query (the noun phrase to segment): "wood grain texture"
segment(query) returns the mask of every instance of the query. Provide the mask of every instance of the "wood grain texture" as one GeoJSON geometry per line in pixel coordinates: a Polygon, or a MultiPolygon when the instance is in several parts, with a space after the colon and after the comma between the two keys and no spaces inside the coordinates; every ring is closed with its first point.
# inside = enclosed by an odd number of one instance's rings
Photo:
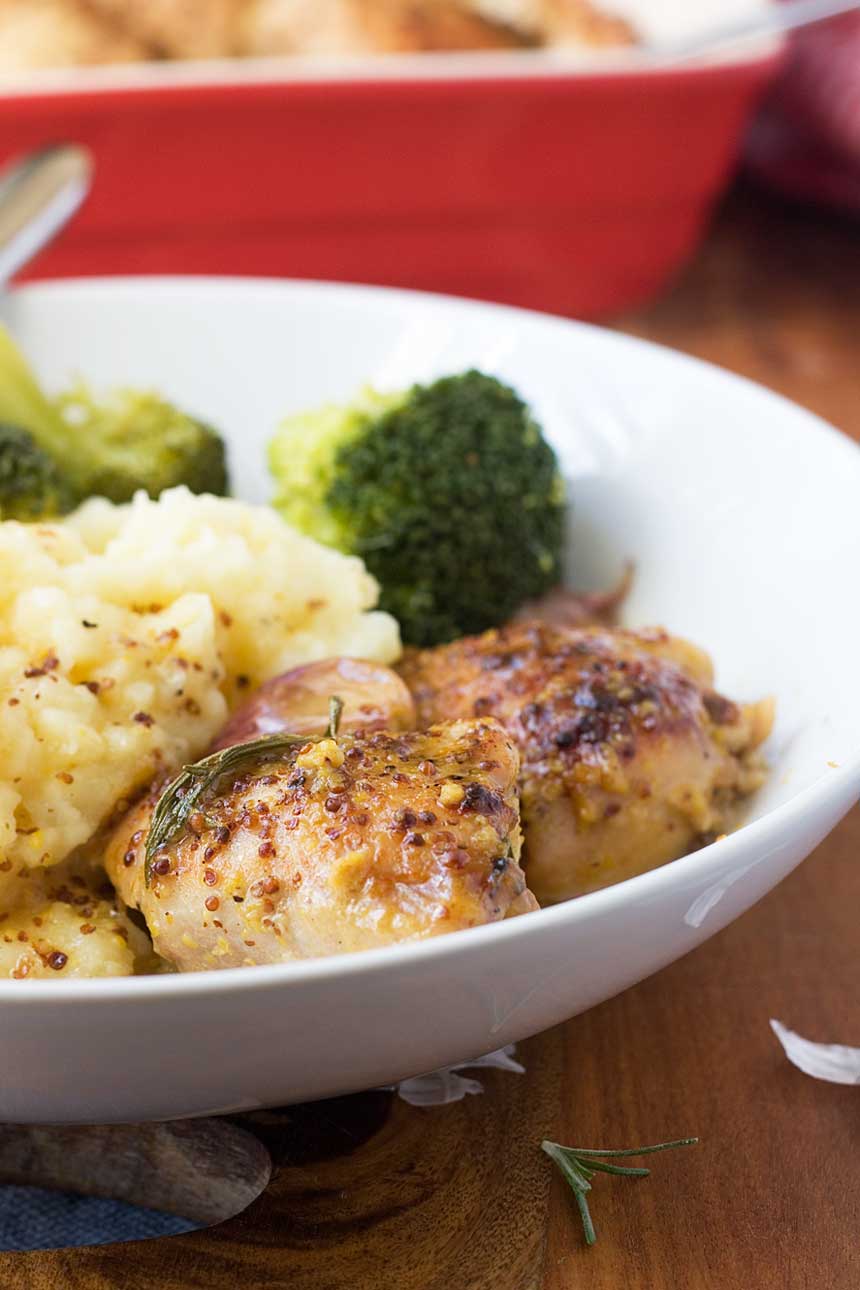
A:
{"type": "MultiPolygon", "coordinates": [[[[417,1111],[378,1094],[253,1117],[250,1123],[276,1162],[275,1181],[245,1214],[205,1233],[136,1245],[34,1255],[0,1255],[0,1286],[16,1290],[233,1290],[235,1286],[300,1290],[725,1290],[856,1290],[860,1283],[860,1093],[810,1080],[788,1064],[767,1025],[773,1015],[812,1038],[860,1044],[860,812],[855,810],[809,861],[761,904],[692,955],[619,998],[522,1047],[527,1077],[486,1072],[486,1094],[442,1110],[417,1111]],[[650,1180],[596,1178],[593,1202],[599,1244],[586,1250],[568,1192],[537,1147],[544,1135],[583,1146],[634,1145],[690,1133],[701,1136],[701,1146],[655,1158],[650,1180]]],[[[742,188],[731,199],[698,259],[661,303],[618,321],[621,327],[726,365],[798,400],[860,439],[860,233],[856,224],[801,210],[787,210],[742,188]]]]}
{"type": "Polygon", "coordinates": [[[486,1092],[444,1108],[418,1110],[387,1094],[369,1094],[248,1118],[271,1153],[277,1169],[268,1190],[243,1214],[211,1230],[162,1240],[66,1251],[0,1255],[0,1286],[16,1290],[228,1290],[375,1290],[483,1290],[488,1284],[518,1290],[540,1290],[551,1179],[538,1144],[551,1131],[560,1097],[562,1034],[557,1030],[523,1046],[526,1076],[482,1071],[486,1092]]]}
{"type": "Polygon", "coordinates": [[[632,1145],[691,1133],[700,1136],[700,1146],[654,1158],[650,1180],[596,1180],[593,1208],[599,1239],[595,1248],[584,1250],[563,1185],[554,1183],[544,1290],[619,1290],[855,1290],[860,1284],[860,1090],[812,1081],[788,1063],[767,1022],[775,1016],[811,1039],[860,1045],[858,981],[860,974],[860,812],[856,808],[818,852],[762,903],[699,950],[652,979],[565,1026],[568,1059],[559,1122],[560,1139],[584,1145],[632,1145]]]}

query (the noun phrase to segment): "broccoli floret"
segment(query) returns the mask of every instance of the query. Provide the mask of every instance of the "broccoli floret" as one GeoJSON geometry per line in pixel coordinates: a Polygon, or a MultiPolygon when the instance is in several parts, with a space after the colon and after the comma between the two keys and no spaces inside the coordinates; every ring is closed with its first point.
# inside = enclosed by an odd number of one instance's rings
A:
{"type": "Polygon", "coordinates": [[[16,426],[0,423],[0,519],[31,521],[64,514],[74,505],[74,496],[64,480],[54,460],[39,447],[32,435],[16,426]]]}
{"type": "Polygon", "coordinates": [[[218,432],[188,415],[154,393],[119,389],[103,400],[96,400],[82,382],[54,400],[48,399],[8,332],[0,325],[0,420],[27,430],[44,453],[53,458],[76,503],[92,495],[102,495],[117,503],[129,500],[139,488],[156,498],[164,489],[185,483],[193,492],[227,493],[228,483],[224,444],[218,432]]]}
{"type": "Polygon", "coordinates": [[[141,487],[154,498],[167,489],[184,483],[193,493],[227,494],[228,484],[224,442],[212,427],[194,419],[151,391],[116,390],[98,402],[83,383],[78,383],[71,391],[60,396],[55,405],[65,425],[66,444],[55,451],[82,497],[98,495],[117,503],[128,501],[141,487]]]}
{"type": "Polygon", "coordinates": [[[275,504],[283,516],[302,531],[345,552],[360,555],[381,586],[380,606],[397,616],[405,642],[427,646],[502,623],[525,601],[543,593],[559,582],[565,521],[564,488],[554,453],[525,404],[511,388],[477,371],[471,371],[387,397],[367,390],[348,408],[329,407],[287,419],[270,445],[270,464],[276,483],[275,504]]]}
{"type": "Polygon", "coordinates": [[[26,431],[32,435],[42,450],[53,456],[53,445],[64,433],[62,420],[41,388],[34,374],[6,328],[0,323],[0,422],[26,431]]]}

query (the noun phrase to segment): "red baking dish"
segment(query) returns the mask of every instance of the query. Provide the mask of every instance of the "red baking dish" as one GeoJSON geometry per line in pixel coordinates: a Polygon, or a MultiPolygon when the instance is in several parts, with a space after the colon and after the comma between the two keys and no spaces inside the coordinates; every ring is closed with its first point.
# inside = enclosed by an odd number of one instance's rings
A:
{"type": "Polygon", "coordinates": [[[400,285],[488,298],[586,317],[618,310],[652,295],[692,251],[737,156],[745,122],[780,61],[777,48],[701,65],[574,67],[540,54],[450,55],[381,59],[338,69],[270,61],[47,74],[0,94],[0,161],[52,141],[74,140],[91,146],[98,162],[93,193],[72,227],[32,265],[30,276],[136,273],[225,273],[282,275],[400,285]]]}

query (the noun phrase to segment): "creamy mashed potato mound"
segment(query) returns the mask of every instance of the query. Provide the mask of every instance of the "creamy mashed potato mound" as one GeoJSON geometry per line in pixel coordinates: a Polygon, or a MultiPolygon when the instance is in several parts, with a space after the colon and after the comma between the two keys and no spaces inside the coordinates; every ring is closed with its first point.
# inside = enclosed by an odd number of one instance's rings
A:
{"type": "Polygon", "coordinates": [[[48,869],[28,869],[6,886],[9,909],[0,915],[0,978],[29,979],[67,977],[93,977],[122,976],[164,970],[153,951],[148,935],[131,921],[103,874],[62,864],[48,869]]]}
{"type": "MultiPolygon", "coordinates": [[[[180,487],[153,501],[141,493],[127,507],[93,499],[64,520],[47,524],[0,523],[0,920],[0,943],[15,917],[15,885],[27,871],[51,869],[88,840],[111,815],[160,772],[201,756],[237,700],[268,678],[300,663],[342,654],[388,663],[400,652],[397,624],[389,615],[373,611],[379,588],[361,564],[296,533],[272,509],[188,492],[180,487]]],[[[51,918],[65,919],[61,908],[51,918]]]]}

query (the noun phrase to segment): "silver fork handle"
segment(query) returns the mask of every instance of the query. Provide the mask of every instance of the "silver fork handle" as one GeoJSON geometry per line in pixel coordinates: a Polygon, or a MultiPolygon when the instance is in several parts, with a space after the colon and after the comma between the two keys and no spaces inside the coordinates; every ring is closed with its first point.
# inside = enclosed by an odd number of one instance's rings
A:
{"type": "Polygon", "coordinates": [[[86,148],[70,144],[61,144],[30,154],[0,173],[0,286],[4,285],[39,251],[56,236],[80,206],[89,191],[93,169],[92,156],[86,148]]]}

